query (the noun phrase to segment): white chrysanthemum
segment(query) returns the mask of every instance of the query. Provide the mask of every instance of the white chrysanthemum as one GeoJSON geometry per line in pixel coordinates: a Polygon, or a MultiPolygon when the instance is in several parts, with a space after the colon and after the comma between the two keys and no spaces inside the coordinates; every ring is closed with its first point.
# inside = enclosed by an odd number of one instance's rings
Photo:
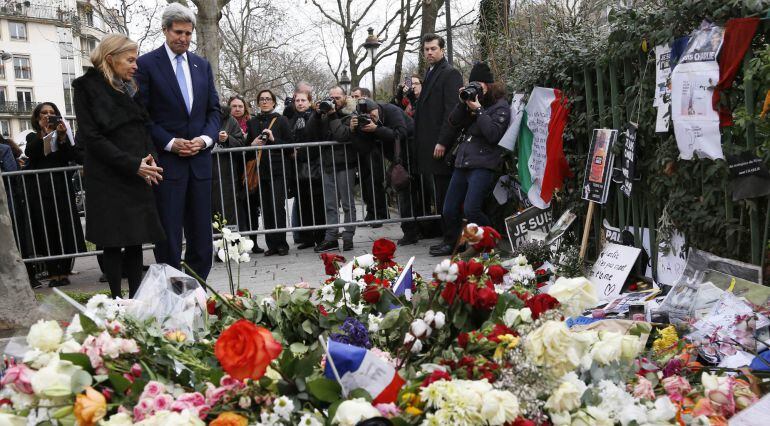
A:
{"type": "Polygon", "coordinates": [[[294,410],[294,404],[292,400],[285,396],[281,396],[274,400],[273,406],[273,410],[277,415],[283,419],[288,420],[290,419],[292,411],[294,410]]]}
{"type": "Polygon", "coordinates": [[[323,426],[323,423],[317,418],[311,414],[309,413],[304,413],[299,422],[299,426],[323,426]]]}
{"type": "Polygon", "coordinates": [[[379,331],[381,322],[382,322],[383,318],[380,314],[376,315],[369,314],[368,317],[368,328],[369,332],[373,333],[377,333],[379,331]]]}

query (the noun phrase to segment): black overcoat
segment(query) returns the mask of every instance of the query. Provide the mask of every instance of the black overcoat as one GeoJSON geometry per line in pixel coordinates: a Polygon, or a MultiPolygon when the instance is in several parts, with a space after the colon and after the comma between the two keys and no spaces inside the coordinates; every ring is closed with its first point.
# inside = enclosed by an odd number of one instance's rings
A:
{"type": "Polygon", "coordinates": [[[415,137],[417,156],[417,172],[424,174],[450,175],[452,171],[444,159],[437,160],[432,157],[437,143],[445,146],[449,150],[453,142],[456,132],[447,122],[448,115],[459,101],[459,90],[462,86],[463,80],[460,72],[453,68],[444,58],[435,65],[424,81],[421,92],[415,107],[415,137]]]}
{"type": "Polygon", "coordinates": [[[105,247],[121,247],[161,241],[165,239],[152,189],[137,173],[142,158],[150,154],[156,157],[156,152],[149,133],[149,117],[138,96],[132,97],[111,87],[99,71],[90,68],[85,75],[73,81],[74,93],[74,103],[78,124],[78,139],[85,144],[84,170],[86,193],[86,238],[97,245],[105,247]]]}

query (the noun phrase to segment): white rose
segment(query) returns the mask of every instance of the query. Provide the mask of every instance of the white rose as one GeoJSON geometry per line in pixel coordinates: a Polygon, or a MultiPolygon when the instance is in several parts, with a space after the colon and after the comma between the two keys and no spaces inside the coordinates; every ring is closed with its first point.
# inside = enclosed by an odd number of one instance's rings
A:
{"type": "Polygon", "coordinates": [[[621,345],[621,358],[627,361],[634,360],[643,348],[640,337],[635,335],[623,335],[621,345]]]}
{"type": "Polygon", "coordinates": [[[374,258],[372,254],[367,254],[365,255],[359,256],[355,258],[355,264],[359,267],[365,269],[369,268],[373,266],[375,262],[374,258]]]}
{"type": "Polygon", "coordinates": [[[532,312],[530,308],[526,307],[521,309],[519,314],[522,321],[526,323],[528,323],[532,322],[532,312]]]}
{"type": "Polygon", "coordinates": [[[354,280],[364,276],[365,274],[365,270],[359,267],[354,269],[353,270],[352,272],[354,280]]]}
{"type": "Polygon", "coordinates": [[[504,324],[508,327],[513,327],[517,320],[521,315],[521,310],[513,308],[508,308],[505,312],[503,316],[503,320],[504,324]]]}
{"type": "Polygon", "coordinates": [[[519,406],[517,398],[508,391],[495,390],[487,392],[482,395],[482,400],[481,415],[487,421],[489,425],[501,425],[514,420],[519,416],[519,406]]]}
{"type": "Polygon", "coordinates": [[[648,412],[648,422],[659,423],[668,422],[676,416],[678,410],[676,405],[672,403],[668,396],[662,396],[657,398],[654,404],[654,408],[648,412]]]}
{"type": "Polygon", "coordinates": [[[619,408],[619,411],[617,415],[616,420],[620,421],[621,425],[627,426],[633,422],[636,422],[636,424],[643,424],[647,423],[647,410],[643,407],[636,403],[625,405],[619,408]]]}
{"type": "Polygon", "coordinates": [[[561,412],[557,413],[549,413],[551,421],[554,426],[570,426],[571,422],[571,417],[569,412],[561,412]]]}
{"type": "Polygon", "coordinates": [[[436,329],[441,329],[445,324],[445,314],[442,312],[437,312],[434,317],[434,319],[433,323],[436,329]]]}
{"type": "Polygon", "coordinates": [[[36,372],[32,377],[30,381],[35,394],[41,397],[53,398],[67,396],[82,391],[86,386],[90,386],[92,382],[91,376],[80,367],[74,365],[68,361],[62,361],[55,357],[49,364],[36,372]]]}
{"type": "Polygon", "coordinates": [[[414,320],[411,324],[410,329],[411,332],[415,337],[420,338],[424,336],[429,335],[430,328],[424,320],[419,318],[414,320]]]}
{"type": "Polygon", "coordinates": [[[127,413],[120,413],[113,415],[106,421],[102,421],[99,426],[130,426],[134,425],[131,416],[127,413]]]}
{"type": "Polygon", "coordinates": [[[575,410],[581,406],[581,398],[587,387],[577,376],[573,371],[565,375],[560,379],[561,383],[548,399],[545,406],[550,412],[567,412],[575,410]]]}
{"type": "Polygon", "coordinates": [[[619,360],[622,352],[622,336],[620,333],[605,331],[599,332],[600,340],[594,344],[591,350],[591,355],[594,361],[595,361],[602,365],[606,365],[612,362],[619,360]]]}
{"type": "Polygon", "coordinates": [[[52,359],[57,357],[56,352],[44,352],[37,349],[32,349],[27,351],[24,355],[23,360],[24,363],[27,364],[34,369],[40,369],[44,367],[50,363],[52,359]]]}
{"type": "Polygon", "coordinates": [[[590,406],[585,409],[579,411],[572,416],[571,426],[613,426],[614,424],[613,420],[609,417],[607,413],[595,406],[590,406]]]}
{"type": "Polygon", "coordinates": [[[363,398],[358,398],[350,400],[346,400],[339,405],[331,424],[338,424],[342,426],[355,426],[358,422],[372,418],[377,417],[381,415],[379,411],[363,398]]]}
{"type": "Polygon", "coordinates": [[[81,351],[81,345],[77,341],[70,339],[61,344],[58,349],[60,353],[76,353],[81,351]]]}
{"type": "Polygon", "coordinates": [[[0,425],[11,426],[27,426],[27,420],[26,418],[7,413],[0,412],[0,425]]]}
{"type": "Polygon", "coordinates": [[[61,342],[64,332],[56,321],[48,321],[40,320],[31,327],[27,336],[27,341],[30,346],[37,349],[50,352],[57,350],[61,342]]]}
{"type": "Polygon", "coordinates": [[[524,348],[529,357],[539,366],[545,366],[553,376],[559,377],[576,368],[590,345],[583,337],[569,331],[564,322],[551,320],[546,322],[526,337],[524,348]]]}
{"type": "Polygon", "coordinates": [[[548,294],[557,299],[561,304],[566,315],[573,316],[578,315],[588,308],[594,307],[598,302],[594,286],[590,281],[583,277],[569,279],[561,277],[548,289],[548,294]]]}

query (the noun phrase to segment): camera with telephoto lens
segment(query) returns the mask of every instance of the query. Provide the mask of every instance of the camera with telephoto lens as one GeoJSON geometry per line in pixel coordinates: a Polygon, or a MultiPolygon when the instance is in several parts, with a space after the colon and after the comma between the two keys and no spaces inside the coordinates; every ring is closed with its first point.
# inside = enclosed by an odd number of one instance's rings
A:
{"type": "Polygon", "coordinates": [[[335,101],[332,97],[328,97],[320,101],[318,105],[318,109],[321,113],[325,114],[331,111],[335,106],[335,101]]]}
{"type": "Polygon", "coordinates": [[[361,128],[367,125],[372,122],[372,120],[369,109],[367,104],[366,99],[359,99],[356,104],[356,108],[357,128],[361,128]]]}
{"type": "Polygon", "coordinates": [[[459,96],[463,102],[468,101],[473,101],[477,100],[479,95],[483,93],[483,89],[480,83],[476,82],[471,82],[465,87],[461,89],[459,96]]]}

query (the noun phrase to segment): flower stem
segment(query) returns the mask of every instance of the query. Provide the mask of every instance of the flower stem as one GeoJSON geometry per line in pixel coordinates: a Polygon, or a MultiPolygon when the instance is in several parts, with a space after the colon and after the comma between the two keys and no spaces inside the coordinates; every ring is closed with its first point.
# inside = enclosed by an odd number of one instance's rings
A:
{"type": "Polygon", "coordinates": [[[189,274],[201,284],[207,291],[211,291],[217,299],[218,299],[225,305],[236,313],[240,317],[245,320],[246,318],[242,310],[238,309],[238,308],[223,297],[215,290],[211,287],[193,270],[182,260],[181,265],[185,270],[189,274]]]}

